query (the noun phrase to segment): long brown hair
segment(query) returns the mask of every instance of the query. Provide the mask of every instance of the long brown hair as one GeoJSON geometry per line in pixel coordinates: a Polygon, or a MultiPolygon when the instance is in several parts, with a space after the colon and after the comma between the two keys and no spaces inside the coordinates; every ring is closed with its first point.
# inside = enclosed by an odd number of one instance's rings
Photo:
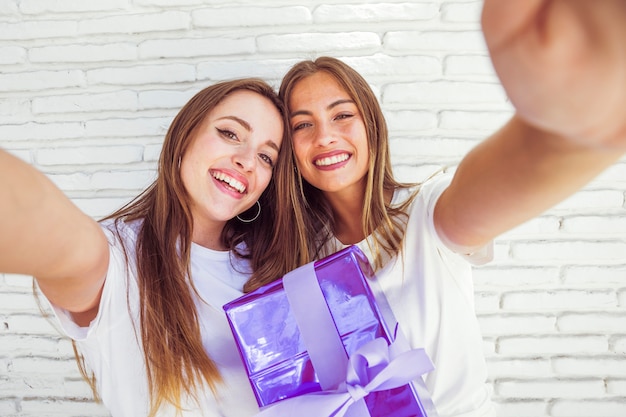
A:
{"type": "MultiPolygon", "coordinates": [[[[205,351],[202,343],[198,316],[194,306],[190,273],[190,251],[193,224],[189,200],[180,175],[179,162],[190,144],[195,131],[211,111],[227,96],[238,90],[249,90],[268,98],[278,109],[285,124],[286,116],[283,104],[272,87],[260,79],[252,78],[223,82],[207,87],[195,95],[177,114],[167,132],[158,164],[158,178],[142,193],[130,203],[106,218],[119,222],[141,221],[136,244],[136,257],[140,304],[139,333],[142,341],[151,401],[150,417],[166,402],[181,410],[181,399],[186,396],[197,399],[196,394],[206,384],[215,394],[221,379],[218,368],[205,351]]],[[[285,125],[283,141],[270,183],[259,199],[262,208],[260,217],[252,223],[243,223],[234,218],[228,221],[221,234],[222,243],[236,255],[249,259],[257,279],[264,282],[275,279],[294,267],[295,233],[278,243],[272,235],[276,222],[292,222],[293,210],[286,212],[277,200],[287,199],[294,181],[290,170],[290,138],[285,125]],[[270,243],[284,245],[285,258],[269,258],[265,249],[270,243]],[[247,251],[235,250],[242,242],[246,244],[247,251]]]]}
{"type": "MultiPolygon", "coordinates": [[[[325,72],[334,78],[343,88],[356,105],[364,121],[369,148],[369,168],[367,173],[365,193],[363,197],[362,228],[364,237],[374,233],[372,241],[372,252],[375,256],[375,268],[382,267],[383,252],[389,255],[398,254],[404,234],[407,202],[399,207],[392,207],[385,202],[385,194],[400,188],[408,188],[415,185],[398,182],[393,176],[389,150],[387,125],[378,101],[367,81],[355,70],[340,60],[330,57],[320,57],[314,60],[301,61],[292,67],[283,78],[279,91],[279,96],[285,103],[289,112],[289,101],[294,88],[298,82],[319,72],[325,72]]],[[[332,210],[321,191],[299,176],[298,185],[308,216],[304,223],[308,235],[316,239],[312,244],[310,256],[314,259],[326,254],[324,250],[325,244],[331,239],[335,225],[332,210]]]]}

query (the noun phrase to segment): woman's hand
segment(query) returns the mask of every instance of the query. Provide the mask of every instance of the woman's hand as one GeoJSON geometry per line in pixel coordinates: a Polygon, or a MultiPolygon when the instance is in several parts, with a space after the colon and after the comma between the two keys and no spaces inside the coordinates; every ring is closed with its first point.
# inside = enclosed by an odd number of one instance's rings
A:
{"type": "Polygon", "coordinates": [[[626,150],[626,0],[485,0],[482,19],[483,29],[494,67],[517,112],[505,126],[471,150],[459,165],[451,184],[440,198],[435,211],[435,225],[440,235],[451,248],[462,251],[481,247],[502,233],[538,215],[575,192],[620,158],[626,150]]]}
{"type": "Polygon", "coordinates": [[[587,146],[626,149],[626,0],[605,0],[599,1],[575,0],[485,0],[482,19],[483,29],[494,67],[519,116],[532,125],[587,146]]]}

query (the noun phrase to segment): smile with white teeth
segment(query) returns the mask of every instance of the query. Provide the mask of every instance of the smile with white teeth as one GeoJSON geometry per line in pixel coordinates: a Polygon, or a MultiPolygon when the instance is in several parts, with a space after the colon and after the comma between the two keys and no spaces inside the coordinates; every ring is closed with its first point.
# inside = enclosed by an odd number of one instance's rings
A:
{"type": "Polygon", "coordinates": [[[228,176],[222,172],[217,172],[212,174],[214,178],[227,184],[231,187],[238,191],[240,193],[244,193],[246,189],[246,187],[239,181],[229,176],[228,176]]]}
{"type": "Polygon", "coordinates": [[[350,157],[348,153],[343,153],[343,154],[331,156],[331,157],[322,158],[315,161],[315,165],[318,166],[328,166],[342,162],[346,160],[350,157]]]}

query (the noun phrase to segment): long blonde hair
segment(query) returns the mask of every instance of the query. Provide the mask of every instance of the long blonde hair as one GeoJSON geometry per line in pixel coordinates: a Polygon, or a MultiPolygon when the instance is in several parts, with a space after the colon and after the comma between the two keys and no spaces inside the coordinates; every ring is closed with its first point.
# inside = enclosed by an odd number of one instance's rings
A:
{"type": "MultiPolygon", "coordinates": [[[[381,268],[384,258],[383,254],[394,255],[399,252],[404,234],[406,219],[406,208],[411,201],[406,202],[399,207],[393,207],[385,202],[385,194],[400,188],[410,188],[416,185],[398,182],[393,176],[389,150],[387,125],[378,101],[367,81],[355,70],[340,60],[330,57],[319,57],[313,61],[309,60],[299,62],[291,68],[283,78],[279,91],[279,96],[285,103],[289,112],[289,100],[296,84],[300,81],[319,72],[323,72],[333,77],[343,88],[356,105],[364,121],[369,148],[369,168],[367,173],[365,193],[363,197],[363,209],[362,228],[364,236],[373,235],[371,252],[375,255],[374,268],[381,268]]],[[[312,260],[324,255],[324,249],[327,242],[332,238],[335,222],[332,211],[322,192],[298,176],[298,184],[307,216],[302,226],[307,230],[307,235],[316,239],[309,244],[309,254],[312,260]]]]}
{"type": "MultiPolygon", "coordinates": [[[[130,203],[103,220],[114,220],[115,224],[137,220],[141,221],[136,244],[136,260],[140,301],[139,334],[142,343],[151,402],[149,415],[153,416],[164,403],[169,403],[181,412],[183,396],[197,399],[196,394],[206,383],[215,394],[221,379],[218,367],[205,351],[202,343],[198,315],[193,302],[193,285],[190,280],[190,253],[193,222],[190,207],[190,201],[180,175],[179,162],[190,143],[195,131],[211,111],[227,96],[238,90],[249,90],[268,98],[280,112],[284,123],[286,118],[283,104],[272,87],[260,79],[252,78],[223,82],[207,87],[195,95],[180,111],[174,119],[166,135],[158,164],[158,175],[154,183],[130,203]]],[[[280,242],[273,241],[272,232],[276,222],[292,222],[292,213],[285,213],[278,201],[290,194],[289,188],[294,182],[289,171],[290,137],[285,129],[282,147],[275,166],[272,180],[259,199],[262,208],[260,216],[254,223],[243,223],[235,219],[230,220],[222,231],[221,240],[236,256],[248,258],[258,279],[265,281],[279,277],[293,267],[291,261],[297,257],[293,254],[284,258],[269,258],[265,249],[270,243],[283,245],[287,255],[295,246],[296,233],[280,242]],[[245,242],[246,251],[236,251],[245,242]]],[[[89,382],[89,376],[79,360],[81,371],[89,382]]]]}

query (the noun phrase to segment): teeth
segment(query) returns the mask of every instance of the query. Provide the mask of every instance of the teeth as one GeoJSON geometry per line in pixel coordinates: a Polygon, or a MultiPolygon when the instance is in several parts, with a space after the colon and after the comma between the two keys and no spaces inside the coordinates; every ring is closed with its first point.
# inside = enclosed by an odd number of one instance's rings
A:
{"type": "Polygon", "coordinates": [[[244,193],[245,191],[245,186],[239,181],[229,176],[228,176],[222,172],[218,172],[213,174],[214,178],[215,178],[226,183],[235,189],[240,193],[244,193]]]}
{"type": "Polygon", "coordinates": [[[314,165],[321,166],[327,166],[339,163],[344,161],[348,159],[349,155],[344,153],[344,154],[337,155],[316,160],[314,165]]]}

